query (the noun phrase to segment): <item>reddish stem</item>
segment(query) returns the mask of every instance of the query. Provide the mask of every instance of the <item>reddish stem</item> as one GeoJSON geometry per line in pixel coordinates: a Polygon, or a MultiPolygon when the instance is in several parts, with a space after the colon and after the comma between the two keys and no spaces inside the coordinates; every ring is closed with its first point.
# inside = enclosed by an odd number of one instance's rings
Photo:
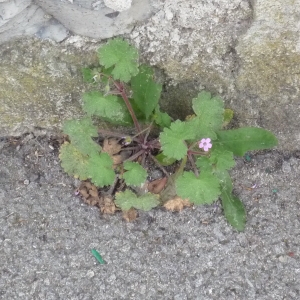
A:
{"type": "Polygon", "coordinates": [[[188,157],[188,158],[191,163],[194,170],[194,172],[197,178],[199,175],[199,173],[196,165],[194,161],[193,157],[189,152],[188,157]]]}
{"type": "Polygon", "coordinates": [[[114,84],[120,93],[126,105],[129,112],[130,113],[137,131],[137,132],[141,132],[141,128],[130,102],[125,92],[125,90],[123,84],[113,81],[114,84]]]}
{"type": "Polygon", "coordinates": [[[188,155],[199,155],[206,156],[207,154],[206,153],[195,151],[189,150],[187,151],[188,155]]]}

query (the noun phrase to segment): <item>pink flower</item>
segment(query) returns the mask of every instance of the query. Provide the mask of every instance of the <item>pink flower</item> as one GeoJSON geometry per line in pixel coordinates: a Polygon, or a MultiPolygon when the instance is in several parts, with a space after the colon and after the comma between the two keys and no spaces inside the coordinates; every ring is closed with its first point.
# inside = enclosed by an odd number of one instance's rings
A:
{"type": "Polygon", "coordinates": [[[203,148],[205,152],[206,151],[210,151],[208,150],[212,147],[211,140],[210,138],[203,138],[199,143],[199,148],[203,148]]]}

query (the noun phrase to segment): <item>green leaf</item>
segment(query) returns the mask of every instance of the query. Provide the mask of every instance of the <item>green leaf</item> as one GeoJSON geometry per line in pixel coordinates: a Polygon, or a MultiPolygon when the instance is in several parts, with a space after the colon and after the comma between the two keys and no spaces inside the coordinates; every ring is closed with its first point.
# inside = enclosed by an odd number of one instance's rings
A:
{"type": "Polygon", "coordinates": [[[150,115],[153,111],[157,105],[159,100],[162,88],[162,85],[157,83],[153,80],[154,73],[152,69],[148,66],[142,65],[139,72],[136,76],[131,79],[131,86],[133,93],[133,98],[136,103],[141,111],[145,114],[146,119],[148,119],[150,115]]]}
{"type": "Polygon", "coordinates": [[[210,157],[206,157],[202,156],[198,157],[196,164],[202,170],[212,170],[210,171],[219,170],[228,170],[235,166],[235,162],[233,157],[233,153],[229,151],[225,150],[213,149],[211,152],[210,157]]]}
{"type": "Polygon", "coordinates": [[[199,169],[200,168],[201,173],[203,171],[208,171],[213,172],[213,164],[210,160],[209,157],[204,156],[200,156],[197,158],[196,165],[199,169]]]}
{"type": "Polygon", "coordinates": [[[114,40],[109,40],[107,44],[98,49],[98,55],[100,64],[107,68],[114,66],[112,73],[112,75],[115,80],[119,80],[125,82],[129,82],[132,76],[138,75],[138,53],[136,49],[127,42],[119,38],[115,38],[114,40]]]}
{"type": "Polygon", "coordinates": [[[147,173],[146,171],[139,163],[127,161],[128,162],[124,162],[124,169],[128,171],[123,174],[123,177],[127,185],[130,185],[139,186],[144,183],[147,177],[147,173]]]}
{"type": "Polygon", "coordinates": [[[107,69],[103,68],[101,71],[101,80],[102,82],[107,84],[109,81],[109,77],[113,76],[112,75],[112,73],[114,69],[114,67],[111,67],[107,69]]]}
{"type": "Polygon", "coordinates": [[[229,109],[225,109],[224,111],[223,118],[223,123],[222,127],[224,128],[225,127],[230,123],[232,119],[234,114],[233,110],[229,109]]]}
{"type": "Polygon", "coordinates": [[[187,153],[187,146],[184,140],[194,139],[195,135],[194,130],[191,130],[191,127],[185,122],[181,122],[179,119],[171,124],[170,128],[164,128],[164,131],[160,135],[160,141],[161,145],[164,155],[170,158],[173,158],[177,160],[182,159],[187,153]]]}
{"type": "Polygon", "coordinates": [[[246,128],[232,129],[234,130],[221,131],[217,132],[217,139],[214,144],[226,150],[232,151],[234,155],[239,156],[243,156],[247,151],[254,150],[258,150],[271,148],[277,145],[278,141],[274,134],[269,131],[260,128],[244,127],[246,128]]]}
{"type": "Polygon", "coordinates": [[[84,102],[83,109],[89,116],[94,115],[102,118],[114,124],[123,125],[132,125],[132,119],[129,113],[125,104],[122,99],[118,97],[113,95],[103,96],[100,92],[92,91],[83,95],[83,100],[84,102]]]}
{"type": "Polygon", "coordinates": [[[176,180],[176,189],[178,196],[184,199],[187,198],[192,202],[199,205],[202,204],[209,204],[213,203],[217,199],[220,194],[219,179],[213,175],[209,172],[202,171],[199,177],[196,177],[194,173],[190,172],[185,172],[180,176],[176,180]]]}
{"type": "Polygon", "coordinates": [[[59,157],[61,161],[61,165],[65,172],[72,176],[81,180],[86,180],[88,177],[88,166],[87,168],[89,158],[87,155],[83,155],[80,151],[71,144],[67,142],[65,142],[60,148],[60,152],[59,157]]]}
{"type": "Polygon", "coordinates": [[[163,128],[166,127],[170,127],[171,123],[171,118],[167,113],[163,112],[160,111],[160,108],[158,104],[153,115],[153,119],[157,125],[158,125],[163,128]]]}
{"type": "Polygon", "coordinates": [[[156,160],[163,166],[168,166],[172,164],[176,161],[176,159],[167,157],[167,155],[166,157],[162,151],[160,154],[159,152],[159,154],[155,156],[156,160]]]}
{"type": "Polygon", "coordinates": [[[92,179],[91,180],[96,186],[101,187],[113,184],[115,177],[115,173],[113,169],[113,162],[110,156],[106,153],[102,153],[100,154],[94,154],[89,158],[87,167],[88,169],[88,177],[92,179]]]}
{"type": "Polygon", "coordinates": [[[63,129],[64,133],[68,135],[73,145],[80,151],[85,155],[89,155],[93,153],[97,153],[102,149],[97,143],[93,141],[91,137],[98,137],[97,127],[94,126],[90,118],[87,117],[80,120],[69,120],[64,122],[63,129]]]}
{"type": "Polygon", "coordinates": [[[155,207],[159,205],[159,201],[158,200],[159,196],[149,193],[143,195],[139,197],[138,197],[131,191],[127,189],[125,192],[121,192],[117,193],[116,194],[115,204],[125,211],[128,210],[133,207],[133,208],[140,209],[146,211],[148,211],[155,207]]]}
{"type": "Polygon", "coordinates": [[[197,116],[189,121],[190,125],[195,129],[197,139],[203,138],[207,138],[216,139],[216,131],[222,129],[223,120],[224,106],[223,102],[220,98],[216,97],[211,98],[211,94],[204,91],[199,94],[197,98],[193,99],[193,109],[197,116]]]}
{"type": "Polygon", "coordinates": [[[84,82],[91,83],[95,82],[94,81],[94,74],[92,69],[88,68],[82,68],[81,71],[83,78],[84,82]]]}
{"type": "Polygon", "coordinates": [[[239,231],[243,231],[245,227],[246,219],[246,212],[243,204],[240,199],[232,194],[232,182],[230,177],[227,171],[219,172],[219,177],[221,181],[221,194],[220,196],[225,216],[228,222],[235,228],[239,231]]]}

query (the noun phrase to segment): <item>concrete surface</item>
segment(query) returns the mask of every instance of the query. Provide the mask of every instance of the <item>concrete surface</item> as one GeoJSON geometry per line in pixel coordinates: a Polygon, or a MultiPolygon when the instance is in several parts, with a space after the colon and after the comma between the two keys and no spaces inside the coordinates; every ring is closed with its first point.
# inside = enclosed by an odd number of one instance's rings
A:
{"type": "Polygon", "coordinates": [[[142,299],[257,300],[295,300],[300,298],[300,210],[299,187],[300,166],[299,153],[260,152],[255,154],[249,163],[240,158],[232,173],[236,193],[243,201],[247,209],[248,219],[245,232],[238,233],[226,223],[219,204],[188,209],[176,214],[157,209],[143,214],[133,223],[125,223],[119,214],[112,216],[101,216],[98,210],[84,204],[74,194],[74,180],[63,173],[59,165],[56,146],[49,137],[36,133],[15,140],[2,138],[0,145],[0,300],[47,300],[68,299],[77,300],[142,299]],[[100,265],[90,253],[91,248],[96,248],[108,264],[100,265]]]}

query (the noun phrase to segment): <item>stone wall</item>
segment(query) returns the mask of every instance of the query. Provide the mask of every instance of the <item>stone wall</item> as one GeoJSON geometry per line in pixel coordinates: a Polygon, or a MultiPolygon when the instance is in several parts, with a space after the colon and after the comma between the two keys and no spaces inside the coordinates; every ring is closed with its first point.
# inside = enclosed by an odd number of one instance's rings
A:
{"type": "Polygon", "coordinates": [[[298,123],[300,108],[300,66],[299,62],[300,58],[300,0],[231,0],[208,1],[188,0],[120,0],[116,1],[108,0],[19,0],[0,2],[0,44],[0,135],[19,134],[34,127],[59,128],[65,118],[80,115],[80,96],[85,87],[81,80],[79,71],[82,66],[96,62],[95,50],[107,38],[121,34],[139,48],[143,60],[162,70],[168,80],[161,105],[175,117],[182,117],[189,112],[191,98],[197,95],[199,89],[206,89],[223,97],[227,107],[234,109],[238,125],[259,126],[273,131],[279,138],[279,150],[298,150],[300,138],[298,123]]]}

